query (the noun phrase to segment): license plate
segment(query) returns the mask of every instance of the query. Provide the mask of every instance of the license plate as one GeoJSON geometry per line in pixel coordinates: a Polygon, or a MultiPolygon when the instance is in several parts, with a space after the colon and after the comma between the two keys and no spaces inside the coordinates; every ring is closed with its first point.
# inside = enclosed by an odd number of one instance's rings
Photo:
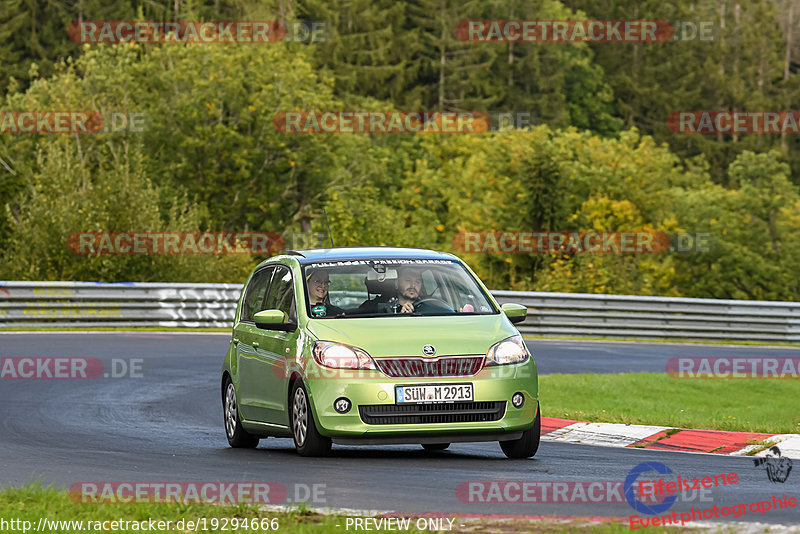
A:
{"type": "Polygon", "coordinates": [[[397,404],[431,403],[440,402],[458,402],[473,401],[473,384],[445,384],[425,385],[403,386],[395,386],[397,404]]]}

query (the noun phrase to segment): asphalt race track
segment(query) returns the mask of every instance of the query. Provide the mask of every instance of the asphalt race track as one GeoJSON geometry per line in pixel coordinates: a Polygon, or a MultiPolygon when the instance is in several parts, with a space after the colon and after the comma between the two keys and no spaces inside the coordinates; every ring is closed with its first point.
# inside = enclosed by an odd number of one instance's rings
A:
{"type": "MultiPolygon", "coordinates": [[[[335,446],[331,458],[304,459],[296,455],[291,439],[263,439],[258,450],[233,450],[227,444],[223,427],[219,385],[220,365],[229,340],[227,335],[151,333],[104,334],[0,334],[0,358],[50,356],[99,358],[107,365],[112,358],[143,359],[142,377],[83,380],[0,380],[0,485],[16,485],[37,479],[67,487],[82,481],[211,481],[278,482],[287,487],[289,500],[316,484],[324,484],[324,494],[309,506],[417,514],[432,512],[468,514],[504,514],[629,517],[634,511],[626,502],[596,503],[496,503],[463,502],[455,490],[464,481],[624,481],[630,470],[644,461],[661,462],[684,478],[737,472],[738,483],[674,505],[678,512],[694,507],[728,506],[772,499],[772,495],[798,497],[800,472],[793,473],[784,484],[770,483],[763,469],[755,468],[751,458],[598,447],[576,444],[543,442],[535,459],[516,461],[505,459],[497,443],[455,444],[445,452],[429,453],[414,445],[359,447],[335,446]]],[[[798,357],[798,349],[558,341],[529,341],[541,373],[663,371],[667,359],[677,356],[768,355],[798,357]]],[[[797,525],[798,508],[746,514],[737,520],[797,525]]]]}

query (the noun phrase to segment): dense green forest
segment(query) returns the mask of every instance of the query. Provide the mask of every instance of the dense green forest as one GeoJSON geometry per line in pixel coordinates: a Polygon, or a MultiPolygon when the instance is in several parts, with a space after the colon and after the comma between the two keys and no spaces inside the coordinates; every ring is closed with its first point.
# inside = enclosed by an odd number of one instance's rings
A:
{"type": "Polygon", "coordinates": [[[708,232],[712,245],[709,251],[653,254],[460,254],[492,288],[505,289],[755,299],[800,300],[800,155],[797,134],[689,134],[670,131],[667,116],[679,110],[800,110],[800,1],[509,0],[329,0],[101,1],[0,0],[0,110],[91,110],[105,117],[131,113],[145,118],[142,128],[81,134],[0,133],[0,280],[242,281],[261,255],[74,255],[66,246],[73,232],[282,232],[290,243],[310,243],[329,226],[336,245],[389,245],[454,250],[454,236],[463,231],[605,231],[708,232]],[[289,110],[462,110],[525,113],[532,125],[470,134],[281,134],[272,122],[277,113],[289,110]],[[69,39],[67,28],[76,21],[242,20],[323,23],[322,38],[259,44],[244,43],[84,44],[69,39]],[[653,43],[470,42],[459,39],[455,30],[461,20],[623,20],[711,21],[714,39],[678,39],[653,43]]]}

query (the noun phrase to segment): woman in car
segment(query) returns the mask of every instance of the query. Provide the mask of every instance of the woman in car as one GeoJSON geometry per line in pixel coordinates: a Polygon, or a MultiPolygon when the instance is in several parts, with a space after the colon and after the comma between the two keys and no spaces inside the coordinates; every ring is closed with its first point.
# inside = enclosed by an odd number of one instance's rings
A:
{"type": "Polygon", "coordinates": [[[330,303],[329,292],[329,286],[330,282],[328,272],[322,269],[313,269],[307,276],[310,308],[312,317],[334,317],[344,313],[344,310],[330,303]]]}

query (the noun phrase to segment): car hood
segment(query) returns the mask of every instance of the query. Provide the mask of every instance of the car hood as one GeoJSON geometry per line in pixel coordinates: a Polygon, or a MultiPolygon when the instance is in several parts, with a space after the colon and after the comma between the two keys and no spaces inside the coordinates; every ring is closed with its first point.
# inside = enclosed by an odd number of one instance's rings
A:
{"type": "Polygon", "coordinates": [[[415,356],[424,357],[422,350],[424,345],[433,345],[436,351],[432,357],[447,355],[484,354],[494,343],[519,333],[502,313],[494,315],[454,316],[402,316],[366,318],[325,319],[309,320],[307,329],[318,339],[343,343],[363,349],[373,357],[396,356],[415,356]]]}

